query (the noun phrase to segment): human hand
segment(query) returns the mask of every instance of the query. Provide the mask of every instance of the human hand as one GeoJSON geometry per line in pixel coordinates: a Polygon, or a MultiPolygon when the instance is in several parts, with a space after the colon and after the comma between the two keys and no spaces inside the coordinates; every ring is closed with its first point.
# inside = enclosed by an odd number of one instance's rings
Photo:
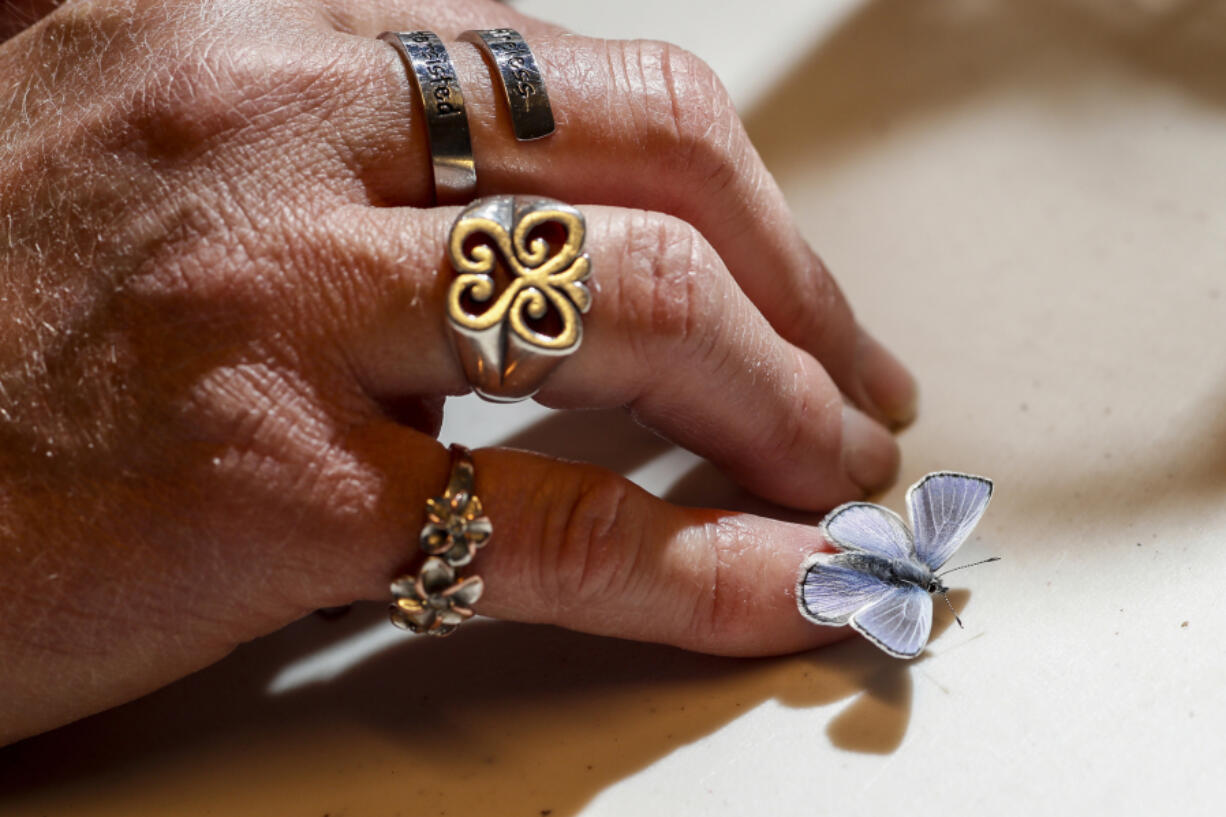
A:
{"type": "MultiPolygon", "coordinates": [[[[384,30],[434,29],[447,43],[466,92],[481,194],[526,192],[580,204],[587,218],[595,295],[583,346],[548,378],[537,399],[560,408],[625,406],[642,422],[706,457],[762,497],[801,508],[825,508],[892,480],[898,452],[883,424],[908,420],[915,391],[907,372],[859,329],[830,275],[802,239],[716,78],[698,59],[669,45],[578,38],[488,0],[349,3],[334,0],[84,2],[56,9],[0,46],[0,141],[0,268],[5,280],[0,312],[0,740],[11,741],[134,697],[218,659],[235,646],[320,607],[387,597],[387,582],[413,558],[424,502],[446,482],[448,455],[435,440],[444,396],[468,390],[444,329],[445,239],[458,208],[435,208],[424,128],[398,55],[374,36],[384,30]],[[480,55],[454,38],[464,29],[513,26],[528,38],[547,79],[559,132],[541,143],[516,143],[480,55]]],[[[606,470],[509,451],[476,451],[477,488],[497,531],[475,566],[488,580],[479,613],[734,655],[795,650],[838,635],[806,626],[789,595],[800,560],[815,547],[813,530],[750,516],[669,506],[606,470]]]]}

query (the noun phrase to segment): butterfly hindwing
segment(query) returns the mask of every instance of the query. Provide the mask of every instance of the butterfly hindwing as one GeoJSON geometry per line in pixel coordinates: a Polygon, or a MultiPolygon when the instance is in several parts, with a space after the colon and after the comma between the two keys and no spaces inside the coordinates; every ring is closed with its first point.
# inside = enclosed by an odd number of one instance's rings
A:
{"type": "Polygon", "coordinates": [[[983,477],[953,472],[935,472],[926,476],[908,490],[906,500],[914,532],[914,547],[916,556],[933,571],[939,569],[966,540],[987,508],[993,489],[992,481],[983,477]]]}
{"type": "Polygon", "coordinates": [[[835,626],[844,625],[856,613],[886,598],[890,593],[891,585],[879,578],[864,572],[854,565],[857,558],[854,554],[817,553],[808,558],[802,567],[797,593],[798,606],[802,615],[814,623],[835,626]]]}
{"type": "Polygon", "coordinates": [[[851,502],[838,507],[823,520],[822,527],[825,537],[840,550],[863,553],[889,559],[915,559],[915,550],[911,534],[904,522],[897,514],[881,506],[864,502],[851,502]]]}
{"type": "Polygon", "coordinates": [[[925,589],[915,585],[890,586],[889,591],[881,600],[869,607],[853,614],[850,619],[851,626],[892,656],[900,658],[911,658],[917,655],[925,648],[930,634],[933,610],[931,597],[925,589]]]}

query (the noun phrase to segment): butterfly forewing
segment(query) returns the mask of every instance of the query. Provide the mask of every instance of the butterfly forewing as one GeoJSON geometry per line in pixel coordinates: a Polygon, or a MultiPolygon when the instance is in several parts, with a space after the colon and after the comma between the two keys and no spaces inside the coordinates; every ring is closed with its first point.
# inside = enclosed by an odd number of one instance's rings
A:
{"type": "Polygon", "coordinates": [[[915,551],[910,532],[901,518],[893,512],[881,506],[862,502],[853,502],[838,507],[827,516],[822,525],[826,538],[840,550],[864,553],[890,559],[915,559],[915,551]]]}
{"type": "Polygon", "coordinates": [[[852,615],[850,622],[853,628],[860,632],[889,654],[901,658],[912,658],[924,649],[930,634],[932,618],[932,600],[927,591],[916,585],[891,586],[888,593],[877,603],[852,615]]]}
{"type": "Polygon", "coordinates": [[[886,597],[892,588],[888,583],[857,568],[852,563],[857,557],[852,554],[817,553],[810,557],[803,566],[797,596],[801,614],[815,623],[839,626],[846,624],[852,615],[886,597]]]}
{"type": "Polygon", "coordinates": [[[917,557],[934,571],[941,567],[966,540],[987,508],[992,492],[992,481],[982,477],[950,472],[937,472],[928,475],[908,490],[907,503],[914,531],[914,547],[917,557]]]}

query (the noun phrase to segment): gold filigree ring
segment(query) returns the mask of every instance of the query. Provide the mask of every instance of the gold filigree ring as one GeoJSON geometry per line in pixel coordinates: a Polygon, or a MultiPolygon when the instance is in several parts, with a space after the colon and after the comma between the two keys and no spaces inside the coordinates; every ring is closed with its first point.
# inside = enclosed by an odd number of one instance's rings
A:
{"type": "Polygon", "coordinates": [[[426,500],[426,520],[420,535],[420,547],[428,556],[417,573],[401,575],[391,583],[392,602],[389,612],[392,623],[400,628],[423,634],[438,636],[450,635],[463,621],[473,616],[472,606],[480,597],[484,589],[483,580],[478,576],[459,577],[456,570],[469,564],[479,549],[487,544],[492,534],[492,527],[473,488],[475,472],[471,451],[454,443],[451,447],[451,471],[448,483],[442,495],[426,500]]]}
{"type": "Polygon", "coordinates": [[[448,253],[456,276],[448,292],[447,320],[465,376],[479,395],[494,402],[513,402],[534,395],[550,372],[568,355],[578,349],[582,339],[582,315],[591,308],[591,295],[587,282],[590,275],[590,257],[584,252],[585,222],[581,213],[570,205],[550,199],[503,195],[477,200],[462,211],[449,232],[448,253]]]}

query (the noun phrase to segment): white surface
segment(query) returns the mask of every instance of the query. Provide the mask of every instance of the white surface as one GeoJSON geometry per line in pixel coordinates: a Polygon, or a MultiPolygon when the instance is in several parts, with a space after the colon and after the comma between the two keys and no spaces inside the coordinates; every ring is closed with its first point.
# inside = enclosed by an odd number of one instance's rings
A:
{"type": "Polygon", "coordinates": [[[911,698],[896,714],[905,733],[896,749],[861,752],[840,748],[830,729],[865,697],[798,709],[770,700],[603,792],[583,814],[887,814],[906,808],[937,814],[1216,813],[1226,791],[1217,767],[1226,753],[1224,622],[1220,599],[1226,564],[1226,126],[1221,85],[1202,73],[1226,52],[1226,31],[1211,4],[1022,3],[1017,2],[875,2],[848,16],[846,3],[757,3],[747,26],[744,4],[656,3],[578,4],[527,2],[582,30],[601,30],[600,10],[617,7],[617,35],[672,38],[704,56],[725,78],[811,238],[833,266],[865,321],[907,355],[925,386],[924,415],[904,439],[904,479],[891,498],[926,470],[950,466],[996,476],[998,495],[965,559],[999,552],[1008,560],[958,577],[975,592],[966,632],[946,631],[923,661],[893,670],[911,698]],[[780,55],[800,64],[790,82],[780,55]]]}
{"type": "Polygon", "coordinates": [[[818,2],[783,2],[776,0],[754,3],[645,2],[641,0],[623,2],[578,3],[571,0],[521,0],[512,4],[522,12],[563,25],[582,35],[612,39],[652,39],[670,41],[691,50],[715,68],[739,107],[762,94],[848,12],[858,7],[858,0],[822,0],[818,2]]]}
{"type": "MultiPolygon", "coordinates": [[[[304,622],[155,697],[76,728],[73,745],[111,747],[113,734],[143,734],[133,723],[183,720],[160,736],[167,749],[96,777],[86,775],[32,798],[46,813],[184,813],[188,801],[208,803],[210,814],[957,815],[1220,814],[1226,783],[1226,31],[1220,5],[1172,1],[1119,5],[1055,0],[533,1],[518,6],[572,26],[607,36],[649,36],[680,42],[712,62],[734,95],[805,231],[831,264],[863,320],[913,365],[925,392],[921,419],[902,438],[905,471],[883,503],[902,511],[902,491],[923,473],[944,467],[991,475],[998,483],[992,507],[959,559],[1001,555],[1006,561],[958,574],[966,631],[940,616],[928,654],[914,662],[893,661],[857,639],[805,656],[738,662],[530,627],[480,625],[445,648],[413,641],[387,656],[377,610],[356,613],[349,625],[304,622]],[[303,642],[367,658],[340,675],[298,652],[303,642]],[[219,690],[238,690],[222,715],[184,716],[181,700],[215,700],[219,690]],[[429,666],[447,681],[436,694],[469,702],[442,712],[412,667],[429,666]]],[[[593,428],[612,429],[633,477],[657,493],[720,504],[736,495],[712,480],[694,478],[695,460],[608,414],[588,417],[593,428]]],[[[476,445],[532,442],[537,407],[452,401],[443,435],[476,445]]],[[[595,458],[618,460],[598,444],[571,442],[595,458]]]]}

